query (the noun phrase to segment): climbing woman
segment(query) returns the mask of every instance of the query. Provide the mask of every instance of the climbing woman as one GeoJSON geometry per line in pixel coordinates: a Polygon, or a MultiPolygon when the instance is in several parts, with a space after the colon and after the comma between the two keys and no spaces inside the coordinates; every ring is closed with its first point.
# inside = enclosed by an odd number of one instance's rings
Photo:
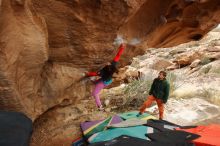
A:
{"type": "Polygon", "coordinates": [[[111,63],[109,63],[103,68],[98,72],[90,72],[86,73],[86,76],[100,76],[100,80],[99,78],[95,83],[95,87],[93,91],[92,90],[92,95],[95,99],[96,104],[99,110],[104,110],[104,109],[101,103],[99,96],[100,91],[104,88],[111,84],[112,82],[112,78],[113,74],[117,71],[117,64],[123,51],[125,48],[125,44],[122,43],[119,47],[118,49],[119,49],[117,54],[111,63]]]}

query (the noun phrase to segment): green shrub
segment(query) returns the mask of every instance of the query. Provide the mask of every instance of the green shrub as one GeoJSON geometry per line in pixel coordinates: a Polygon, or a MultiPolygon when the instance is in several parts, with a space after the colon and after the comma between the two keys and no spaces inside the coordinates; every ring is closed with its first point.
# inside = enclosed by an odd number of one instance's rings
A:
{"type": "Polygon", "coordinates": [[[119,108],[125,108],[129,106],[132,106],[132,108],[139,108],[143,103],[145,101],[149,91],[152,83],[152,79],[146,79],[144,80],[140,79],[138,80],[134,80],[125,87],[122,92],[124,93],[125,103],[119,108]]]}
{"type": "Polygon", "coordinates": [[[210,58],[206,57],[205,57],[201,59],[200,65],[205,65],[211,62],[210,58]]]}
{"type": "Polygon", "coordinates": [[[213,66],[209,65],[201,69],[201,73],[207,74],[210,70],[212,67],[213,66]]]}

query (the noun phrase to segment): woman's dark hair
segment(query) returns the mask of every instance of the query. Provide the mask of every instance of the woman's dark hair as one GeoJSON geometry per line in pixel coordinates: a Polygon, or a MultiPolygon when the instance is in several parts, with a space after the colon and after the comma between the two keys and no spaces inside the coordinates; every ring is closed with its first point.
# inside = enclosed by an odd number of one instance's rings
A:
{"type": "Polygon", "coordinates": [[[114,73],[118,71],[116,67],[117,66],[107,65],[107,72],[110,76],[111,75],[114,73]]]}
{"type": "Polygon", "coordinates": [[[106,65],[100,72],[100,74],[103,80],[107,80],[111,79],[113,74],[116,72],[117,72],[117,70],[116,66],[112,65],[106,65]]]}
{"type": "Polygon", "coordinates": [[[162,73],[165,78],[167,75],[168,74],[164,71],[160,71],[159,73],[162,73]]]}

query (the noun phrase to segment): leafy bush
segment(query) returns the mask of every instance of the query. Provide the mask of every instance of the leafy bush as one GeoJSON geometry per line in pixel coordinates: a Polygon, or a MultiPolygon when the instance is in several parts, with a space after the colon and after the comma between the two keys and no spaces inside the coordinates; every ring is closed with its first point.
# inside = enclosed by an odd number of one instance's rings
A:
{"type": "Polygon", "coordinates": [[[181,74],[182,75],[177,75],[172,72],[168,72],[167,77],[167,79],[170,85],[170,96],[173,96],[173,94],[175,91],[176,90],[181,87],[181,86],[185,84],[184,80],[184,76],[181,74]],[[181,82],[178,82],[178,80],[181,80],[181,82]]]}
{"type": "Polygon", "coordinates": [[[134,80],[125,87],[122,92],[125,94],[123,94],[125,101],[125,103],[119,108],[123,109],[129,107],[135,108],[139,108],[143,103],[145,101],[149,91],[152,83],[152,79],[148,79],[142,80],[144,79],[140,79],[138,80],[134,80]]]}
{"type": "Polygon", "coordinates": [[[207,66],[202,69],[201,68],[201,73],[207,74],[210,70],[212,67],[213,66],[209,65],[207,66]]]}
{"type": "Polygon", "coordinates": [[[211,62],[210,58],[206,57],[203,57],[201,60],[200,65],[205,65],[211,62]]]}

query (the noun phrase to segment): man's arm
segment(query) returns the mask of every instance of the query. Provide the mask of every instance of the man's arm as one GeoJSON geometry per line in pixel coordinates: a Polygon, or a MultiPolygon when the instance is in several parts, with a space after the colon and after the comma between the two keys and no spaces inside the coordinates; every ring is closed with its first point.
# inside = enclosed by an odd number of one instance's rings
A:
{"type": "Polygon", "coordinates": [[[170,90],[170,86],[168,82],[167,81],[164,89],[164,93],[163,102],[166,103],[168,99],[170,90]]]}
{"type": "Polygon", "coordinates": [[[152,93],[154,88],[155,80],[157,79],[154,79],[149,92],[149,96],[150,95],[154,94],[152,93]]]}

